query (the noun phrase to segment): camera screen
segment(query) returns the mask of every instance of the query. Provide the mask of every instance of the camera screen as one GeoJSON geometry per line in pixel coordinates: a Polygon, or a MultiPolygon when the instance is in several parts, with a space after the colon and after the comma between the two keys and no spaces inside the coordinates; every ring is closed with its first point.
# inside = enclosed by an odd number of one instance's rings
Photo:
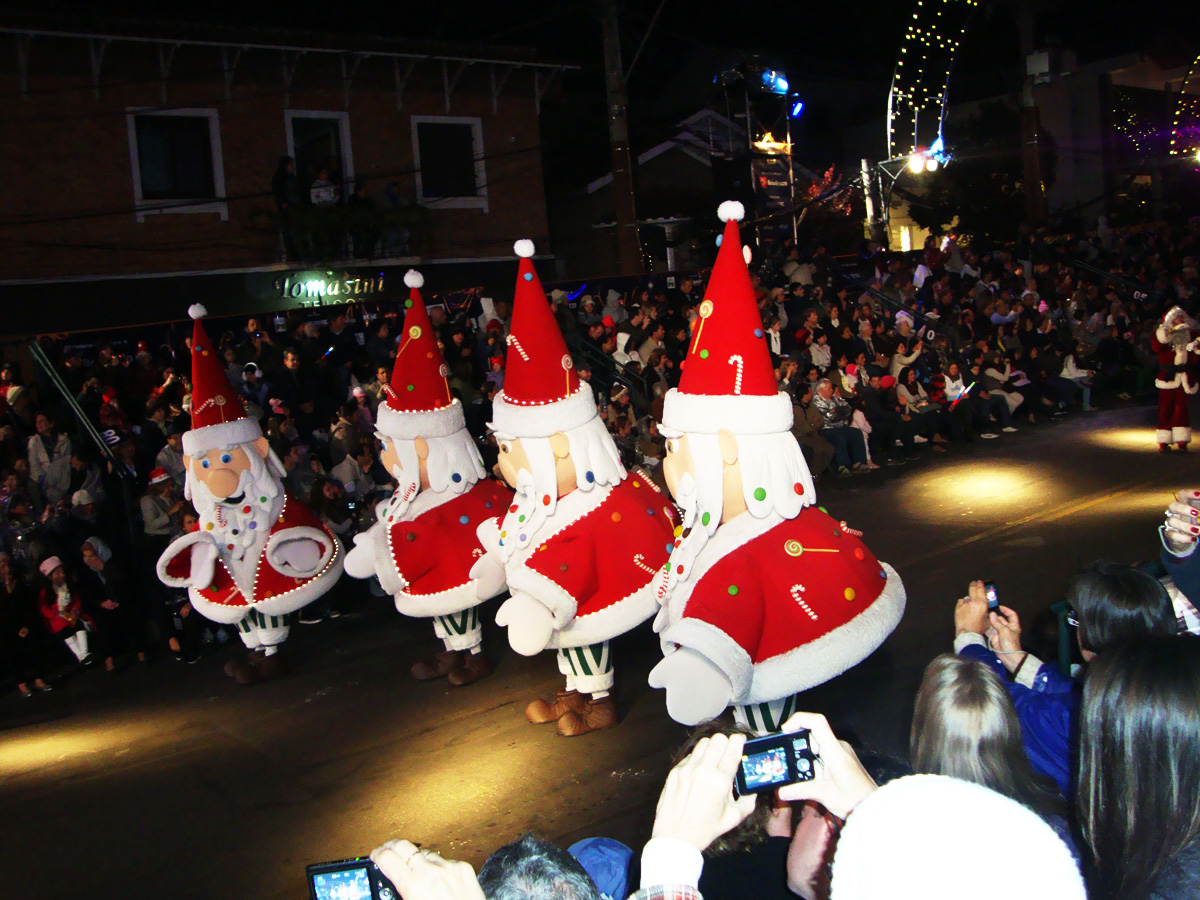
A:
{"type": "Polygon", "coordinates": [[[312,874],[313,897],[317,900],[372,900],[372,890],[367,868],[365,867],[317,874],[312,874]]]}
{"type": "Polygon", "coordinates": [[[985,582],[985,593],[989,609],[996,609],[998,606],[998,594],[994,582],[985,582]]]}
{"type": "Polygon", "coordinates": [[[742,772],[746,787],[751,790],[769,786],[782,785],[790,781],[788,771],[785,747],[776,747],[742,757],[742,772]]]}

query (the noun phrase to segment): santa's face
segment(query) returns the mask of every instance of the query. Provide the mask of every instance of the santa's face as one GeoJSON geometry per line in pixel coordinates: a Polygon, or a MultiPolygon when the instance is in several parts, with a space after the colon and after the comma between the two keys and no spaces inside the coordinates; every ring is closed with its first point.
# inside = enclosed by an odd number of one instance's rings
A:
{"type": "Polygon", "coordinates": [[[238,493],[242,474],[251,468],[250,460],[243,445],[227,449],[215,449],[196,457],[185,457],[185,463],[192,478],[205,486],[214,498],[221,500],[238,493]]]}
{"type": "Polygon", "coordinates": [[[497,467],[501,476],[510,487],[516,489],[518,482],[518,473],[523,469],[528,472],[532,472],[531,465],[519,439],[514,438],[510,439],[498,439],[499,455],[497,467]]]}
{"type": "MultiPolygon", "coordinates": [[[[427,463],[428,445],[421,436],[405,442],[410,448],[415,450],[415,454],[408,454],[409,465],[406,467],[403,460],[404,454],[399,453],[397,440],[377,432],[376,436],[381,445],[380,460],[386,471],[397,481],[402,494],[413,495],[417,488],[425,490],[430,488],[427,463]]],[[[367,456],[367,465],[364,470],[369,466],[369,450],[367,456]]]]}
{"type": "Polygon", "coordinates": [[[674,499],[679,499],[679,486],[684,474],[695,477],[695,464],[691,453],[688,435],[684,434],[676,438],[669,438],[666,443],[666,454],[663,464],[663,473],[669,491],[674,499]]]}

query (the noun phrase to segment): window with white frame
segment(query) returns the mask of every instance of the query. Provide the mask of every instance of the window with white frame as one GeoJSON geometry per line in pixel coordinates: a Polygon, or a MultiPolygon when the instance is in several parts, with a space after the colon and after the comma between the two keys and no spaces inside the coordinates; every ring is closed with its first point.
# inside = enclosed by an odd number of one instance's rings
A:
{"type": "Polygon", "coordinates": [[[437,208],[478,208],[488,211],[487,188],[481,120],[477,117],[413,116],[411,121],[418,203],[437,208]]]}
{"type": "Polygon", "coordinates": [[[134,192],[139,222],[146,214],[195,212],[218,213],[223,220],[228,217],[218,115],[215,109],[175,109],[171,110],[129,110],[127,120],[134,192]]]}

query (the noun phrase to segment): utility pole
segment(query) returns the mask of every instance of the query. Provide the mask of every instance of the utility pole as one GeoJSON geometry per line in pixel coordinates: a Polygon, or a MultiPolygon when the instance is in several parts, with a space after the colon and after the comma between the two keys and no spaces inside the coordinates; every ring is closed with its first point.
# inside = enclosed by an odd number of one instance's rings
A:
{"type": "Polygon", "coordinates": [[[605,74],[612,164],[614,205],[615,209],[618,262],[622,276],[643,274],[643,261],[638,235],[627,121],[625,81],[621,56],[616,0],[598,0],[603,35],[605,74]]]}
{"type": "Polygon", "coordinates": [[[1020,133],[1023,167],[1023,183],[1026,202],[1026,215],[1031,228],[1044,223],[1046,216],[1046,201],[1042,175],[1039,143],[1040,115],[1034,96],[1034,78],[1028,71],[1028,60],[1034,50],[1033,13],[1029,0],[1022,0],[1018,12],[1018,23],[1023,63],[1026,67],[1020,114],[1020,133]]]}

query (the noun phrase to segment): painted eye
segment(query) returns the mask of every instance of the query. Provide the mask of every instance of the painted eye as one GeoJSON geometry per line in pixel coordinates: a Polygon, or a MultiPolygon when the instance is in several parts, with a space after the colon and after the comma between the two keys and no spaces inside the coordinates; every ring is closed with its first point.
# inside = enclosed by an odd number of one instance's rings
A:
{"type": "Polygon", "coordinates": [[[672,454],[676,452],[676,443],[673,439],[667,442],[666,448],[668,454],[672,454]]]}
{"type": "Polygon", "coordinates": [[[202,467],[206,469],[210,467],[210,465],[209,460],[205,459],[201,462],[202,467]]]}
{"type": "Polygon", "coordinates": [[[222,454],[221,458],[221,462],[225,464],[231,463],[232,459],[230,454],[226,453],[227,454],[222,454]]]}
{"type": "Polygon", "coordinates": [[[510,445],[506,442],[500,443],[500,450],[502,453],[506,453],[510,452],[510,445]]]}

